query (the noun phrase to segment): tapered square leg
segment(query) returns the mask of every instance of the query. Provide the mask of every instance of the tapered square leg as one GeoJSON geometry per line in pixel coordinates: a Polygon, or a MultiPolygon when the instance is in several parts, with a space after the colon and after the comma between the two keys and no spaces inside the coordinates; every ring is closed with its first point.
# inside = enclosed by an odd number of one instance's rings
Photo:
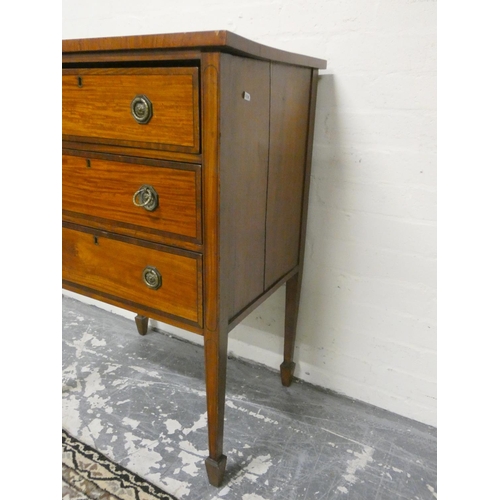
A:
{"type": "Polygon", "coordinates": [[[295,367],[295,363],[293,362],[283,362],[280,366],[281,377],[282,385],[289,387],[291,384],[293,378],[295,367]]]}
{"type": "Polygon", "coordinates": [[[300,273],[297,273],[287,281],[286,286],[285,326],[284,361],[280,366],[281,380],[284,386],[290,386],[293,378],[295,367],[293,359],[295,344],[298,315],[298,311],[300,298],[300,290],[301,286],[300,273]]]}
{"type": "Polygon", "coordinates": [[[211,485],[218,487],[222,485],[225,470],[226,466],[227,458],[225,455],[221,455],[217,461],[211,458],[207,458],[205,462],[207,473],[208,478],[211,485]]]}
{"type": "Polygon", "coordinates": [[[141,315],[136,315],[135,320],[136,326],[138,331],[140,335],[146,335],[148,328],[148,324],[149,318],[141,315]]]}
{"type": "Polygon", "coordinates": [[[209,481],[211,485],[218,487],[222,484],[227,459],[223,452],[224,411],[225,407],[226,371],[227,361],[227,338],[228,334],[227,330],[222,332],[210,331],[205,331],[205,360],[206,382],[207,404],[207,417],[209,449],[209,456],[205,462],[209,481]]]}

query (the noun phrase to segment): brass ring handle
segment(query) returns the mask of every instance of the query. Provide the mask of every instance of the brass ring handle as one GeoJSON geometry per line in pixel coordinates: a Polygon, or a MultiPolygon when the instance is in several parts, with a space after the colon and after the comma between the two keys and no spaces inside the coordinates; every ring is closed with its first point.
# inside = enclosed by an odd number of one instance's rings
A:
{"type": "Polygon", "coordinates": [[[156,191],[152,186],[148,185],[142,185],[139,190],[134,193],[132,200],[135,206],[144,208],[149,211],[154,211],[158,206],[158,195],[156,191]]]}
{"type": "Polygon", "coordinates": [[[156,290],[160,288],[162,284],[162,278],[161,274],[155,267],[151,266],[146,266],[143,271],[142,278],[147,287],[151,289],[156,290]]]}
{"type": "Polygon", "coordinates": [[[136,122],[140,124],[147,124],[151,119],[153,115],[153,107],[151,102],[146,95],[138,95],[134,97],[131,103],[131,113],[136,122]]]}

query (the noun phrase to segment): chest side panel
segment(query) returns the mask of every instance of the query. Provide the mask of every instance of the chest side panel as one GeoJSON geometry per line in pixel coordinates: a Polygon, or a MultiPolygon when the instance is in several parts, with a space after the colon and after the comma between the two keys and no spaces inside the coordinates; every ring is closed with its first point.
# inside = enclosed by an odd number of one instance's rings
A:
{"type": "Polygon", "coordinates": [[[224,217],[229,244],[228,261],[228,273],[229,287],[231,291],[229,299],[229,317],[234,316],[264,291],[265,219],[267,183],[267,170],[269,146],[269,87],[270,63],[221,54],[221,102],[220,109],[221,131],[221,191],[224,197],[226,213],[224,217]]]}
{"type": "Polygon", "coordinates": [[[267,201],[265,287],[270,287],[299,263],[300,230],[303,205],[303,194],[306,160],[311,81],[311,70],[302,68],[273,63],[271,70],[271,96],[269,173],[267,201]]]}

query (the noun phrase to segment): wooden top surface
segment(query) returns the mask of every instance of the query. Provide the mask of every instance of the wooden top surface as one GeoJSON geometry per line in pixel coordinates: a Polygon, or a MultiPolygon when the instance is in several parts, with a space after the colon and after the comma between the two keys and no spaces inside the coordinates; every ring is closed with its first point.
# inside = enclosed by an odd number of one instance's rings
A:
{"type": "Polygon", "coordinates": [[[254,58],[279,62],[321,69],[325,69],[327,62],[324,60],[276,49],[257,43],[228,31],[206,31],[202,32],[194,32],[148,35],[63,40],[62,45],[63,53],[107,51],[126,51],[138,49],[163,50],[170,50],[197,49],[203,51],[211,51],[216,50],[254,58]]]}

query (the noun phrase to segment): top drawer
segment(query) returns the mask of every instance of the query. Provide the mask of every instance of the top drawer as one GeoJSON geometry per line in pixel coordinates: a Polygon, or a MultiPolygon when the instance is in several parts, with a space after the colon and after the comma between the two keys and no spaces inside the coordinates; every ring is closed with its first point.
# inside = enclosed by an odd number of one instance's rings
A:
{"type": "Polygon", "coordinates": [[[179,68],[146,68],[64,69],[62,77],[62,133],[65,140],[194,153],[199,153],[199,96],[198,69],[191,67],[179,68]]]}

